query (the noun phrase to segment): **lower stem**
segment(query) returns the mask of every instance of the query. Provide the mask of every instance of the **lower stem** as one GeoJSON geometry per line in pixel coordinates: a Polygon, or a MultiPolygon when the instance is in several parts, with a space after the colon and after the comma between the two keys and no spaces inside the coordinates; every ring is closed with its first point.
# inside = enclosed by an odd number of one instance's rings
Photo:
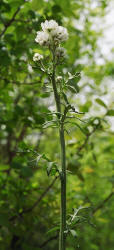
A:
{"type": "Polygon", "coordinates": [[[66,237],[65,233],[66,229],[66,164],[65,147],[64,130],[63,126],[61,126],[60,131],[60,136],[61,152],[61,163],[62,167],[61,178],[61,206],[60,223],[60,228],[59,245],[59,250],[65,250],[66,248],[66,237]]]}

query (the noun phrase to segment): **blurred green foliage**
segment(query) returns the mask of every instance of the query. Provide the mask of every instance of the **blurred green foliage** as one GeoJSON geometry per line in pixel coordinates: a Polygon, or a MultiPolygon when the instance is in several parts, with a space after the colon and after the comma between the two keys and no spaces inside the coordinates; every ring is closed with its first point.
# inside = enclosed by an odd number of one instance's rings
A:
{"type": "Polygon", "coordinates": [[[79,111],[88,113],[81,117],[84,123],[77,119],[66,126],[67,164],[68,171],[67,198],[67,214],[72,216],[73,210],[83,206],[88,209],[79,209],[79,213],[67,239],[67,250],[77,249],[86,250],[113,250],[114,240],[114,228],[113,224],[114,214],[114,201],[113,194],[114,174],[113,170],[114,158],[114,140],[109,118],[114,117],[114,110],[112,104],[112,93],[110,90],[109,85],[114,75],[114,62],[107,60],[103,56],[97,42],[102,33],[99,27],[94,28],[96,17],[101,22],[106,13],[106,9],[110,1],[104,0],[93,1],[91,0],[52,0],[48,1],[38,0],[27,1],[21,0],[0,0],[0,7],[0,115],[0,231],[0,249],[32,250],[41,249],[47,250],[58,249],[58,235],[60,196],[60,184],[58,178],[55,177],[56,173],[55,169],[60,161],[57,129],[53,127],[53,115],[51,111],[53,107],[53,93],[49,90],[46,75],[35,69],[32,60],[34,52],[41,52],[46,55],[48,60],[48,51],[40,48],[35,42],[36,31],[40,30],[40,23],[46,19],[53,19],[67,28],[69,33],[69,41],[64,45],[67,50],[68,57],[64,64],[59,68],[59,74],[72,73],[81,72],[81,78],[70,81],[70,85],[75,87],[77,94],[69,90],[68,94],[70,101],[79,111]],[[47,127],[43,125],[50,121],[51,126],[47,127]],[[103,63],[98,65],[98,59],[102,59],[103,63]]]}

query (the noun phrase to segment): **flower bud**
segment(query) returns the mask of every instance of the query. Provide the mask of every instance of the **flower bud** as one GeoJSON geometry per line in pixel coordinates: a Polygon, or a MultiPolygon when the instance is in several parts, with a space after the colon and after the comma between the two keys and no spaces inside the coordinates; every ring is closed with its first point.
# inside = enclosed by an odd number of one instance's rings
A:
{"type": "Polygon", "coordinates": [[[62,47],[58,47],[56,50],[56,55],[58,58],[65,57],[66,53],[66,50],[62,47]]]}

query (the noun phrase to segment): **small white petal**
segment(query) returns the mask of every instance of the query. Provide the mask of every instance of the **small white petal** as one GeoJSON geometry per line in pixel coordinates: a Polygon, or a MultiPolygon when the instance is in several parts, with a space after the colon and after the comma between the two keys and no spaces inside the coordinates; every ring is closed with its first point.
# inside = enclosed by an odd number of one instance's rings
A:
{"type": "Polygon", "coordinates": [[[62,80],[62,76],[57,76],[56,80],[59,82],[62,80]]]}
{"type": "Polygon", "coordinates": [[[43,44],[47,43],[48,39],[49,41],[49,37],[48,33],[42,31],[40,32],[41,31],[37,32],[37,37],[36,35],[35,41],[41,45],[45,45],[43,44]]]}
{"type": "Polygon", "coordinates": [[[33,61],[35,62],[39,61],[43,59],[43,55],[39,54],[40,53],[35,53],[33,57],[33,61]]]}

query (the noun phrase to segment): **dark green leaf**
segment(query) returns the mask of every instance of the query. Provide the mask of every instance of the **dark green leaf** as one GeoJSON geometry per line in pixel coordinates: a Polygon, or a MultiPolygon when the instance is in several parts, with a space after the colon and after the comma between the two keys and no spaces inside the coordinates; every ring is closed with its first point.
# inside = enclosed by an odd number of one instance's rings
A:
{"type": "Polygon", "coordinates": [[[114,109],[112,109],[108,110],[109,111],[105,114],[108,116],[114,116],[114,109]]]}

